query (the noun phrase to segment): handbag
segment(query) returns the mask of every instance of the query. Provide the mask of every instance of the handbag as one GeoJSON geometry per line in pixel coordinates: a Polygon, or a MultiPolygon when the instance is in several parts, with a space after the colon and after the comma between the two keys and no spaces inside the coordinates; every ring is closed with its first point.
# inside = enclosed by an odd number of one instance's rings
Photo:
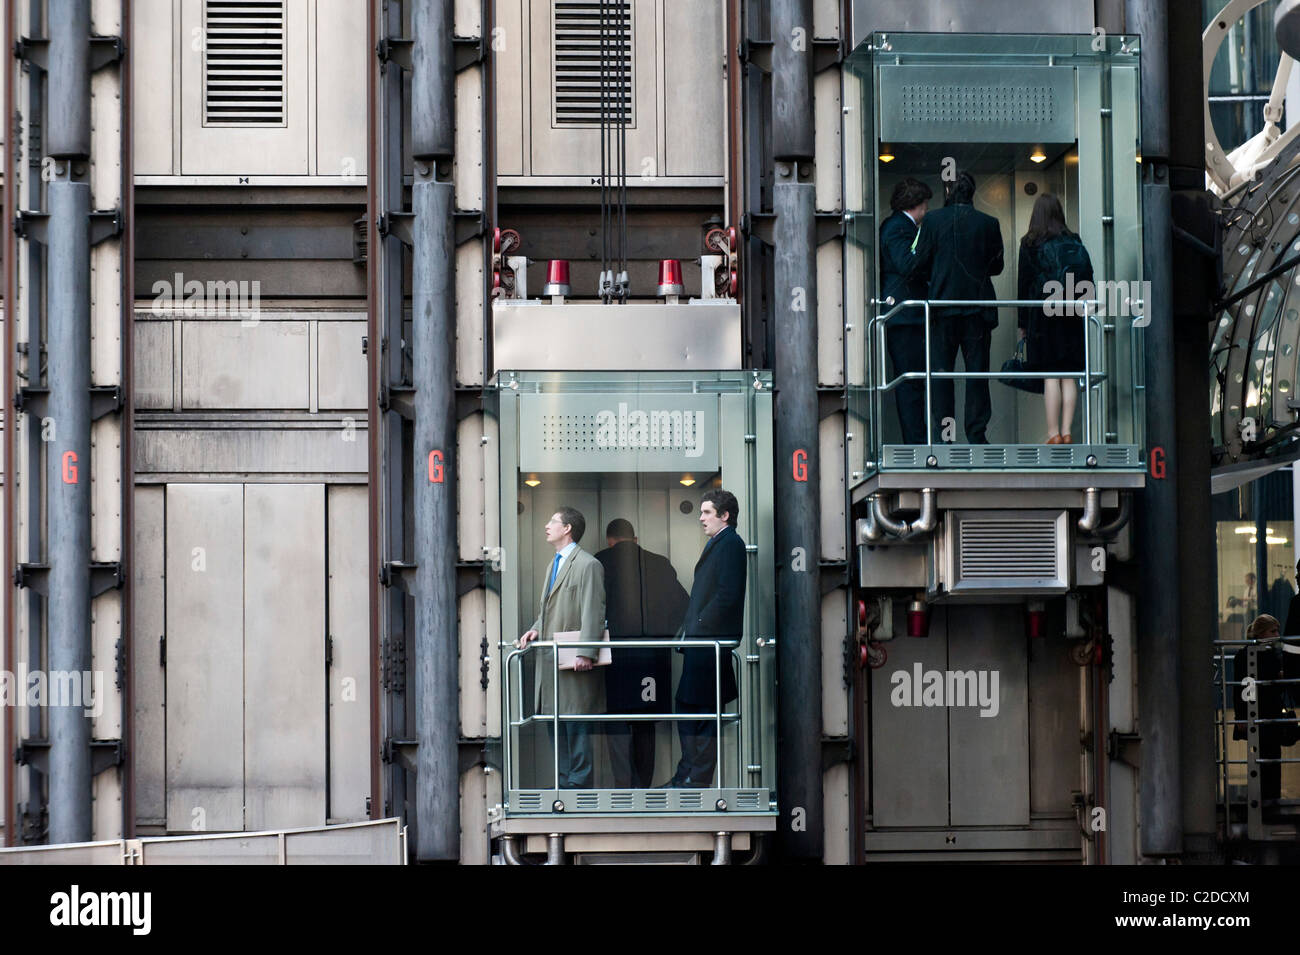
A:
{"type": "MultiPolygon", "coordinates": [[[[1020,338],[1012,357],[1004,362],[1001,369],[1002,373],[1019,373],[1033,371],[1026,358],[1027,344],[1027,338],[1020,338]]],[[[999,382],[1010,387],[1030,393],[1043,394],[1044,390],[1044,383],[1042,379],[1000,378],[999,382]]]]}

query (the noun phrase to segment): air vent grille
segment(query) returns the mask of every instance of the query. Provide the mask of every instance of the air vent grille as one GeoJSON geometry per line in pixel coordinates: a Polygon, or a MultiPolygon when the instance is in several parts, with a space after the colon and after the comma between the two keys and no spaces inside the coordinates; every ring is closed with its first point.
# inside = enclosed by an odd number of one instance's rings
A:
{"type": "Polygon", "coordinates": [[[1057,563],[1058,547],[1057,532],[1058,520],[1046,517],[1041,519],[1006,519],[968,518],[960,520],[959,537],[959,555],[960,578],[964,581],[979,579],[984,581],[1037,579],[1054,579],[1059,576],[1057,563]]]}
{"type": "Polygon", "coordinates": [[[901,94],[904,122],[941,123],[1043,124],[1055,121],[1058,106],[1053,88],[1045,85],[1031,86],[920,84],[902,85],[901,94]]]}
{"type": "MultiPolygon", "coordinates": [[[[601,4],[593,2],[564,2],[557,0],[553,5],[553,121],[556,126],[599,126],[601,117],[601,4]]],[[[632,2],[608,3],[604,29],[609,34],[606,66],[610,77],[613,112],[611,122],[623,122],[630,127],[635,126],[633,105],[634,75],[632,2]]]]}
{"type": "Polygon", "coordinates": [[[204,126],[284,126],[286,121],[285,94],[286,55],[285,32],[285,1],[256,2],[252,0],[205,0],[203,44],[204,126]]]}

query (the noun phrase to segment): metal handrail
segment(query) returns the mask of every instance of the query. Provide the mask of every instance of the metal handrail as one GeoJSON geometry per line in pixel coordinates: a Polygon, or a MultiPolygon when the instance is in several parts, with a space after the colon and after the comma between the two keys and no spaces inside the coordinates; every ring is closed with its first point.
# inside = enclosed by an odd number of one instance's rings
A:
{"type": "MultiPolygon", "coordinates": [[[[924,300],[908,299],[894,304],[888,312],[873,317],[868,323],[867,340],[871,340],[874,327],[879,326],[875,352],[878,367],[873,368],[872,381],[868,388],[873,394],[875,421],[883,421],[882,395],[907,380],[923,379],[927,382],[925,390],[926,444],[933,444],[932,389],[929,382],[935,379],[1051,379],[1063,377],[1060,373],[1044,372],[934,372],[931,366],[931,308],[972,307],[989,308],[1040,308],[1049,303],[1071,306],[1071,312],[1083,305],[1085,314],[1065,317],[1080,317],[1096,324],[1103,337],[1106,329],[1095,310],[1105,304],[1099,299],[999,300],[924,300]],[[924,308],[925,348],[925,372],[906,372],[883,385],[874,383],[884,381],[883,359],[886,349],[884,338],[885,323],[901,309],[919,307],[924,308]]],[[[1090,335],[1084,334],[1084,431],[1089,443],[1092,439],[1092,390],[1096,382],[1107,380],[1107,373],[1093,374],[1090,335]]],[[[872,305],[886,304],[873,298],[872,305]]]]}
{"type": "MultiPolygon", "coordinates": [[[[558,705],[558,652],[552,652],[552,714],[537,714],[517,720],[507,718],[506,725],[516,730],[535,721],[556,726],[561,722],[674,721],[714,717],[717,752],[715,764],[720,775],[724,764],[723,721],[733,723],[742,721],[739,704],[735,713],[726,713],[722,711],[721,690],[720,655],[723,648],[731,650],[733,661],[742,665],[738,651],[741,640],[711,640],[694,638],[647,639],[635,638],[624,640],[575,641],[533,640],[523,647],[517,647],[513,641],[500,641],[499,649],[511,648],[503,662],[504,677],[508,682],[511,663],[534,649],[613,648],[615,643],[630,644],[626,649],[665,648],[713,648],[715,660],[715,709],[712,713],[660,714],[604,714],[560,713],[558,705]]],[[[559,790],[558,754],[559,737],[557,732],[552,732],[554,783],[559,790]]],[[[507,792],[514,788],[513,759],[507,758],[505,762],[505,787],[507,792]]],[[[516,712],[523,714],[522,682],[516,681],[519,691],[516,712]]],[[[737,692],[739,701],[740,678],[738,673],[737,692]]]]}

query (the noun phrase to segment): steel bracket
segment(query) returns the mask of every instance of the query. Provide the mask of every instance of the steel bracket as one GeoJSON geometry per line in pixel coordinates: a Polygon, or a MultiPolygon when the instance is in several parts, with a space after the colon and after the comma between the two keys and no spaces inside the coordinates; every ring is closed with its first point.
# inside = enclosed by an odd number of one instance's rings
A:
{"type": "Polygon", "coordinates": [[[855,760],[855,753],[852,739],[847,737],[823,737],[821,741],[821,760],[823,773],[835,766],[841,764],[852,764],[855,760]]]}
{"type": "MultiPolygon", "coordinates": [[[[94,211],[90,212],[90,245],[94,246],[121,234],[123,227],[123,218],[120,209],[94,211]]],[[[47,244],[49,214],[46,212],[20,211],[15,218],[14,230],[18,238],[43,244],[47,244]]]]}
{"type": "Polygon", "coordinates": [[[1141,737],[1135,733],[1122,733],[1118,731],[1112,730],[1107,741],[1107,755],[1112,760],[1122,762],[1135,769],[1141,769],[1140,759],[1141,737]]]}
{"type": "MultiPolygon", "coordinates": [[[[121,562],[90,562],[90,582],[91,598],[96,597],[112,589],[120,589],[125,585],[121,562]]],[[[15,570],[14,579],[15,585],[21,588],[28,588],[48,598],[49,563],[18,563],[15,570]]]]}
{"type": "MultiPolygon", "coordinates": [[[[122,739],[92,739],[90,743],[92,760],[92,776],[96,776],[109,769],[123,764],[125,756],[125,747],[122,739]]],[[[45,739],[28,739],[19,744],[15,753],[15,762],[19,765],[29,765],[48,776],[50,742],[45,739]]]]}
{"type": "MultiPolygon", "coordinates": [[[[120,412],[123,407],[123,403],[121,387],[116,385],[90,386],[91,398],[91,420],[98,420],[108,415],[120,412]]],[[[21,387],[15,398],[15,407],[19,411],[41,419],[47,416],[49,397],[49,387],[21,387]]]]}
{"type": "Polygon", "coordinates": [[[417,564],[400,561],[385,561],[381,568],[380,579],[382,586],[389,587],[399,585],[408,595],[416,596],[416,583],[415,576],[417,569],[417,564]]]}

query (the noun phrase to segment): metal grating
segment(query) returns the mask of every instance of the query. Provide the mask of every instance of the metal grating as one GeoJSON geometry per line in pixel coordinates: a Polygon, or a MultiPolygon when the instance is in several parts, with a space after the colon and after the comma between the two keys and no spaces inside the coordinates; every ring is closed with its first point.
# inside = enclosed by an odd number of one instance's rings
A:
{"type": "Polygon", "coordinates": [[[285,84],[286,76],[286,0],[205,0],[202,37],[204,117],[204,126],[283,126],[286,122],[285,84]]]}
{"type": "Polygon", "coordinates": [[[927,456],[934,455],[936,468],[995,469],[1009,468],[1070,470],[1077,469],[1141,469],[1142,461],[1137,447],[1130,445],[977,445],[936,444],[932,446],[887,445],[882,448],[882,469],[914,469],[923,467],[927,456]],[[1090,465],[1088,460],[1090,456],[1096,460],[1090,465]]]}
{"type": "Polygon", "coordinates": [[[506,795],[510,813],[535,813],[550,814],[556,801],[563,803],[566,811],[592,814],[618,812],[715,813],[718,799],[723,800],[730,808],[724,811],[768,812],[770,793],[767,789],[723,789],[617,790],[591,790],[575,791],[553,790],[512,790],[506,795]]]}
{"type": "Polygon", "coordinates": [[[1057,560],[1058,548],[1056,519],[1049,517],[1038,519],[1010,519],[964,518],[959,523],[959,572],[961,580],[1020,580],[1032,578],[1054,578],[1058,576],[1057,560]]]}
{"type": "MultiPolygon", "coordinates": [[[[594,2],[570,2],[554,0],[552,21],[553,51],[552,83],[553,123],[557,126],[599,126],[601,116],[601,4],[594,2]]],[[[633,24],[631,0],[609,4],[605,29],[611,36],[611,59],[606,62],[614,98],[612,122],[634,126],[633,24]]]]}
{"type": "Polygon", "coordinates": [[[901,87],[902,118],[904,122],[937,123],[1003,124],[1008,123],[1050,123],[1056,118],[1058,107],[1053,87],[1046,85],[990,85],[906,84],[901,87]]]}

